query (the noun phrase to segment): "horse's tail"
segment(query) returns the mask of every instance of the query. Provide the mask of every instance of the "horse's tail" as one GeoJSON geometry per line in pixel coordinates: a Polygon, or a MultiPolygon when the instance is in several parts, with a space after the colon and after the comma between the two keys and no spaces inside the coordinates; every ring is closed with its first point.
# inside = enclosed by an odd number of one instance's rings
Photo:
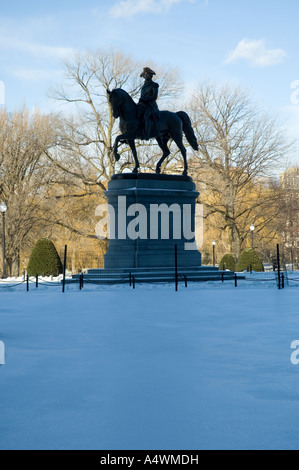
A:
{"type": "Polygon", "coordinates": [[[180,111],[176,113],[182,121],[183,123],[183,131],[189,143],[194,150],[198,150],[198,145],[196,137],[192,127],[191,121],[187,113],[183,111],[180,111]]]}

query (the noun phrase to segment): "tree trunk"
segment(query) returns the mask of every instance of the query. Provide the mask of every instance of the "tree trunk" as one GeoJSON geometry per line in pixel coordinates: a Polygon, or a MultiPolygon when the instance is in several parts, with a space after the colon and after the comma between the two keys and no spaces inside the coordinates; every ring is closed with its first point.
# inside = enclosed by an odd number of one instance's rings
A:
{"type": "Polygon", "coordinates": [[[230,227],[231,245],[231,252],[236,261],[239,257],[241,252],[241,242],[240,238],[239,233],[236,226],[233,223],[230,227]]]}

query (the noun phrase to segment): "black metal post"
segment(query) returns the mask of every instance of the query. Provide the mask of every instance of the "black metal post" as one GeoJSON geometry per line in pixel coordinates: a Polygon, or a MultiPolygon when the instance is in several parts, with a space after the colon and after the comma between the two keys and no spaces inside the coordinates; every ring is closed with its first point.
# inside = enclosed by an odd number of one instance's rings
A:
{"type": "Polygon", "coordinates": [[[5,234],[5,212],[3,212],[2,215],[2,236],[3,260],[3,272],[2,277],[3,279],[6,278],[6,248],[5,243],[6,245],[5,234]]]}
{"type": "Polygon", "coordinates": [[[63,276],[62,291],[64,294],[65,290],[65,282],[66,270],[67,254],[67,245],[65,245],[64,257],[63,272],[63,276]]]}
{"type": "Polygon", "coordinates": [[[254,232],[252,229],[251,234],[251,248],[254,249],[254,232]]]}
{"type": "Polygon", "coordinates": [[[135,277],[134,276],[132,277],[133,289],[135,289],[135,277]]]}
{"type": "Polygon", "coordinates": [[[177,245],[175,245],[175,290],[178,291],[178,260],[177,249],[177,245]]]}
{"type": "Polygon", "coordinates": [[[282,289],[286,288],[285,287],[285,276],[283,272],[282,274],[282,289]]]}
{"type": "Polygon", "coordinates": [[[36,274],[36,288],[38,288],[38,274],[36,274]]]}
{"type": "Polygon", "coordinates": [[[29,277],[27,273],[26,284],[26,289],[28,293],[29,291],[29,277]]]}
{"type": "Polygon", "coordinates": [[[236,272],[235,275],[235,287],[238,287],[238,278],[236,272]]]}
{"type": "Polygon", "coordinates": [[[278,243],[277,245],[277,259],[278,275],[278,288],[280,291],[281,287],[281,273],[280,256],[280,248],[278,243]]]}
{"type": "Polygon", "coordinates": [[[185,274],[184,276],[185,286],[187,289],[188,285],[187,277],[185,274]]]}
{"type": "Polygon", "coordinates": [[[130,271],[129,278],[129,284],[131,288],[132,285],[132,275],[130,271]]]}

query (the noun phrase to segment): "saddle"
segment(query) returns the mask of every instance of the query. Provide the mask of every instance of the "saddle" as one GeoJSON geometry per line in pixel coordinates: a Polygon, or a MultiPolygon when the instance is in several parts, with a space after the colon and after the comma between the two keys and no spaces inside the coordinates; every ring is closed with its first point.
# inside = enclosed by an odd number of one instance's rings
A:
{"type": "Polygon", "coordinates": [[[161,118],[160,117],[160,112],[156,104],[157,103],[145,102],[141,100],[140,100],[138,104],[138,115],[139,121],[141,121],[142,132],[144,139],[146,136],[147,132],[147,128],[149,127],[151,131],[153,125],[155,125],[157,129],[158,135],[159,137],[161,131],[159,122],[161,118]],[[150,110],[150,113],[148,117],[148,121],[147,122],[145,116],[147,110],[150,110]]]}

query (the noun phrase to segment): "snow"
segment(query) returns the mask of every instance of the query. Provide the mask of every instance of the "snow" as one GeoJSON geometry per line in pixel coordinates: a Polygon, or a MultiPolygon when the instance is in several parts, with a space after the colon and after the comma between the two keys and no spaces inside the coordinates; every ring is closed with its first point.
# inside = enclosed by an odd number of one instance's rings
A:
{"type": "Polygon", "coordinates": [[[250,281],[240,281],[237,289],[233,282],[193,284],[186,289],[181,283],[177,294],[173,285],[137,285],[135,290],[127,286],[87,286],[80,292],[77,286],[68,286],[64,295],[57,280],[36,289],[32,283],[28,294],[24,284],[14,288],[0,284],[0,339],[5,345],[5,365],[0,367],[0,449],[104,449],[114,450],[275,449],[299,449],[299,366],[291,364],[291,344],[299,338],[298,294],[299,283],[279,291],[269,274],[269,281],[258,283],[253,280],[260,278],[257,274],[249,277],[250,281]]]}

